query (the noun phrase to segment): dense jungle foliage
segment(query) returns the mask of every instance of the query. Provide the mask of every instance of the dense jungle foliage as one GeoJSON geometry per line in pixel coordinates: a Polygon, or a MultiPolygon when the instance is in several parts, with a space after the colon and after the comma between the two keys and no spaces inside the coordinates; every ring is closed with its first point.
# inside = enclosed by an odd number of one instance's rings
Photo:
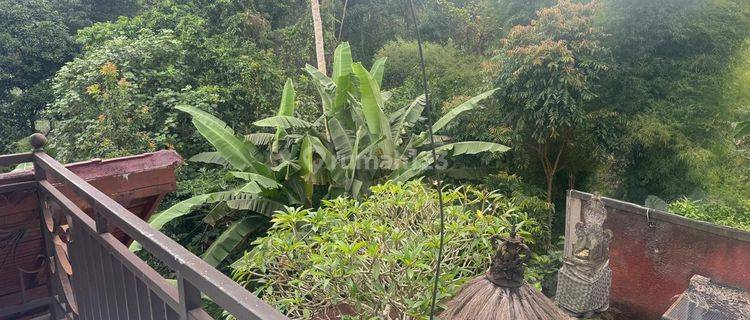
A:
{"type": "MultiPolygon", "coordinates": [[[[321,301],[336,304],[335,292],[351,291],[352,283],[338,283],[330,274],[347,274],[364,286],[373,280],[358,272],[386,254],[385,264],[406,259],[423,267],[399,280],[425,288],[432,254],[415,248],[434,248],[433,227],[405,235],[411,247],[402,247],[372,230],[392,252],[369,252],[366,240],[346,230],[372,225],[397,228],[433,218],[435,196],[429,185],[436,183],[426,132],[432,122],[440,160],[438,166],[450,200],[462,203],[449,210],[449,236],[472,238],[452,249],[467,253],[448,263],[460,265],[443,284],[444,294],[482,269],[489,240],[478,236],[505,232],[511,222],[525,224],[537,258],[528,279],[546,288],[557,260],[557,242],[562,230],[565,190],[574,188],[651,206],[657,198],[659,207],[693,218],[744,229],[750,228],[750,1],[739,0],[414,0],[420,22],[414,25],[405,0],[320,0],[327,73],[316,64],[310,0],[0,0],[0,153],[28,150],[23,138],[40,130],[51,140],[47,150],[63,162],[174,149],[188,161],[178,171],[178,191],[168,197],[150,223],[291,314],[309,316],[319,311],[321,301]],[[429,109],[423,91],[415,26],[425,40],[424,55],[430,88],[429,109]],[[291,246],[301,265],[290,266],[271,258],[279,256],[275,242],[291,246]],[[393,206],[429,206],[429,211],[411,207],[410,215],[394,219],[393,206]],[[328,284],[328,296],[311,294],[310,281],[328,284]],[[475,206],[491,201],[492,213],[476,212],[475,206]],[[268,271],[291,275],[282,282],[269,278],[268,271]],[[301,229],[314,230],[316,237],[297,235],[301,229]],[[368,252],[356,258],[350,250],[368,252]],[[344,243],[329,246],[323,239],[344,243]]],[[[376,314],[388,305],[410,314],[424,313],[424,296],[408,301],[392,297],[404,293],[374,286],[368,292],[357,292],[357,312],[376,314]],[[378,305],[371,302],[388,294],[394,300],[378,305]]]]}

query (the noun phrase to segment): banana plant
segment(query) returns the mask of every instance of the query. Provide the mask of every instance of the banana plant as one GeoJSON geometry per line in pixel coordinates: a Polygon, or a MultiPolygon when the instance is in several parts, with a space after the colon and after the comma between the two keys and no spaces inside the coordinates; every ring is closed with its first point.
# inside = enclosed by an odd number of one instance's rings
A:
{"type": "MultiPolygon", "coordinates": [[[[201,135],[214,147],[215,151],[197,154],[188,160],[192,161],[219,164],[228,167],[228,175],[243,182],[234,190],[198,195],[178,203],[170,208],[153,216],[149,222],[152,227],[160,229],[167,223],[190,213],[197,208],[209,204],[214,206],[202,221],[214,227],[223,221],[231,220],[230,226],[204,253],[203,258],[213,266],[217,265],[239,246],[243,244],[249,235],[263,227],[265,223],[276,211],[285,209],[285,206],[304,206],[309,207],[312,203],[312,193],[306,189],[306,172],[297,159],[290,158],[288,153],[272,151],[280,142],[288,139],[286,130],[294,128],[312,127],[311,123],[293,117],[295,93],[291,79],[284,86],[281,104],[277,116],[256,122],[257,127],[275,127],[277,132],[270,137],[263,138],[256,136],[239,137],[226,123],[206,112],[191,106],[178,106],[177,109],[190,115],[193,124],[201,135]],[[266,147],[273,149],[269,152],[266,147]]],[[[130,247],[133,252],[141,249],[140,244],[135,243],[130,247]]]]}
{"type": "Polygon", "coordinates": [[[737,139],[741,139],[747,136],[750,136],[750,120],[746,120],[748,121],[739,122],[736,126],[734,132],[734,137],[737,139]]]}
{"type": "MultiPolygon", "coordinates": [[[[334,51],[332,79],[308,64],[304,69],[314,80],[321,98],[324,112],[323,121],[327,121],[327,133],[315,132],[319,148],[313,149],[319,159],[332,159],[324,162],[332,178],[329,185],[329,195],[343,194],[357,198],[373,184],[389,180],[409,180],[421,174],[432,166],[434,161],[426,145],[428,132],[413,133],[415,129],[424,119],[425,96],[419,96],[411,103],[389,114],[384,113],[390,93],[380,90],[386,62],[385,58],[375,61],[369,72],[360,62],[352,62],[350,46],[345,41],[334,51]]],[[[450,142],[446,137],[440,136],[441,143],[435,151],[442,156],[453,156],[486,152],[499,153],[507,151],[508,147],[494,143],[475,141],[450,142]]],[[[432,126],[433,133],[438,134],[462,113],[479,108],[480,102],[495,93],[492,89],[467,100],[438,119],[432,126]]]]}
{"type": "MultiPolygon", "coordinates": [[[[197,129],[213,146],[216,150],[195,155],[189,160],[228,166],[230,176],[245,181],[238,189],[190,198],[154,216],[149,223],[158,229],[166,223],[189,213],[197,207],[209,204],[215,206],[202,220],[209,225],[215,225],[224,221],[231,221],[231,225],[209,248],[202,257],[214,267],[245,243],[248,236],[264,225],[259,217],[269,217],[286,206],[311,207],[319,201],[313,197],[334,198],[340,196],[359,198],[373,185],[388,180],[405,181],[421,175],[435,163],[427,144],[428,133],[415,131],[424,119],[425,96],[418,97],[411,103],[389,114],[385,112],[390,94],[381,90],[381,86],[386,60],[380,58],[368,71],[360,62],[353,62],[349,44],[343,43],[334,52],[333,70],[331,79],[309,64],[304,70],[313,78],[321,99],[323,114],[313,123],[294,116],[295,92],[291,79],[285,83],[278,114],[252,123],[263,130],[241,137],[219,119],[199,109],[180,105],[179,110],[188,113],[197,129]]],[[[452,142],[447,136],[437,136],[440,143],[434,150],[443,157],[486,152],[499,153],[507,151],[508,147],[494,143],[475,141],[452,142]]],[[[432,126],[433,133],[438,134],[462,113],[479,108],[480,102],[493,94],[495,90],[489,90],[467,100],[438,119],[432,126]]]]}

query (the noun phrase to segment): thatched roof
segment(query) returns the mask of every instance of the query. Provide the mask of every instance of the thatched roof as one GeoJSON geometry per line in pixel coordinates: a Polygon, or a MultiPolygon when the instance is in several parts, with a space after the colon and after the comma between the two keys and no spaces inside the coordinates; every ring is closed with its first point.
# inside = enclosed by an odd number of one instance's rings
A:
{"type": "Polygon", "coordinates": [[[452,300],[448,303],[447,308],[439,317],[445,320],[555,320],[570,319],[552,301],[523,280],[525,265],[531,254],[529,248],[523,243],[523,239],[517,236],[512,229],[510,237],[504,238],[494,254],[490,268],[486,274],[478,277],[466,283],[452,300]]]}
{"type": "Polygon", "coordinates": [[[512,288],[497,286],[484,276],[480,276],[465,284],[456,296],[450,301],[446,310],[441,314],[440,318],[446,320],[548,320],[571,319],[566,315],[552,301],[527,283],[519,287],[512,288]]]}

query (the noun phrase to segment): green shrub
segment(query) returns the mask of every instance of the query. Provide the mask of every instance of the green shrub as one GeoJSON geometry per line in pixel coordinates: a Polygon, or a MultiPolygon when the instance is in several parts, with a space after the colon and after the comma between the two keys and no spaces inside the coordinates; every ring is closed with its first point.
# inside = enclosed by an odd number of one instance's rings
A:
{"type": "MultiPolygon", "coordinates": [[[[432,43],[425,43],[424,48],[425,64],[430,85],[431,101],[437,114],[446,102],[457,96],[470,96],[488,86],[483,84],[480,63],[481,58],[462,52],[451,43],[444,45],[432,43]]],[[[423,93],[422,82],[422,76],[419,66],[419,59],[417,42],[399,40],[388,43],[376,53],[378,58],[388,58],[388,67],[384,74],[382,88],[389,90],[393,93],[393,99],[398,102],[392,105],[402,105],[410,103],[414,97],[423,93]]]]}
{"type": "Polygon", "coordinates": [[[689,218],[713,223],[741,229],[746,231],[750,231],[750,199],[742,200],[737,206],[733,206],[716,201],[708,200],[692,200],[685,198],[672,202],[668,206],[668,210],[673,213],[681,215],[689,218]]]}
{"type": "MultiPolygon", "coordinates": [[[[310,318],[333,306],[348,305],[363,319],[376,318],[390,311],[413,318],[426,318],[429,309],[431,284],[438,243],[438,212],[436,192],[418,180],[404,183],[388,183],[372,187],[372,194],[363,201],[342,198],[326,201],[318,211],[291,209],[276,214],[267,236],[256,240],[254,249],[233,264],[235,280],[293,318],[310,318]]],[[[516,203],[501,195],[469,186],[446,188],[444,192],[446,207],[445,257],[440,284],[440,300],[450,297],[465,281],[486,271],[493,248],[490,237],[507,233],[511,222],[517,223],[520,233],[533,248],[539,232],[538,224],[525,213],[517,210],[516,203]]],[[[550,268],[535,263],[551,262],[555,259],[545,256],[534,255],[535,259],[527,274],[537,277],[531,281],[539,280],[550,268]]]]}

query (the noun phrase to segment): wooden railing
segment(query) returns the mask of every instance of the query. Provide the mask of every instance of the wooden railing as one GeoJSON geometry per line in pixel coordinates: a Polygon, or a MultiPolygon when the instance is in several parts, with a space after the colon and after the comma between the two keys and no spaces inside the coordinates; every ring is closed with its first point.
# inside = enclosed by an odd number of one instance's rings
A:
{"type": "MultiPolygon", "coordinates": [[[[165,235],[156,230],[118,203],[79,177],[42,150],[47,138],[37,133],[31,137],[34,153],[0,156],[0,167],[27,162],[33,163],[36,181],[32,182],[37,189],[47,258],[50,269],[49,293],[50,313],[54,319],[128,320],[133,319],[212,319],[202,308],[202,294],[238,319],[288,319],[280,313],[165,235]],[[171,284],[132,252],[110,233],[115,228],[121,230],[173,271],[176,276],[176,286],[171,284]],[[51,176],[93,207],[93,219],[50,182],[51,176]]],[[[0,185],[0,190],[30,187],[25,185],[0,185]]]]}

